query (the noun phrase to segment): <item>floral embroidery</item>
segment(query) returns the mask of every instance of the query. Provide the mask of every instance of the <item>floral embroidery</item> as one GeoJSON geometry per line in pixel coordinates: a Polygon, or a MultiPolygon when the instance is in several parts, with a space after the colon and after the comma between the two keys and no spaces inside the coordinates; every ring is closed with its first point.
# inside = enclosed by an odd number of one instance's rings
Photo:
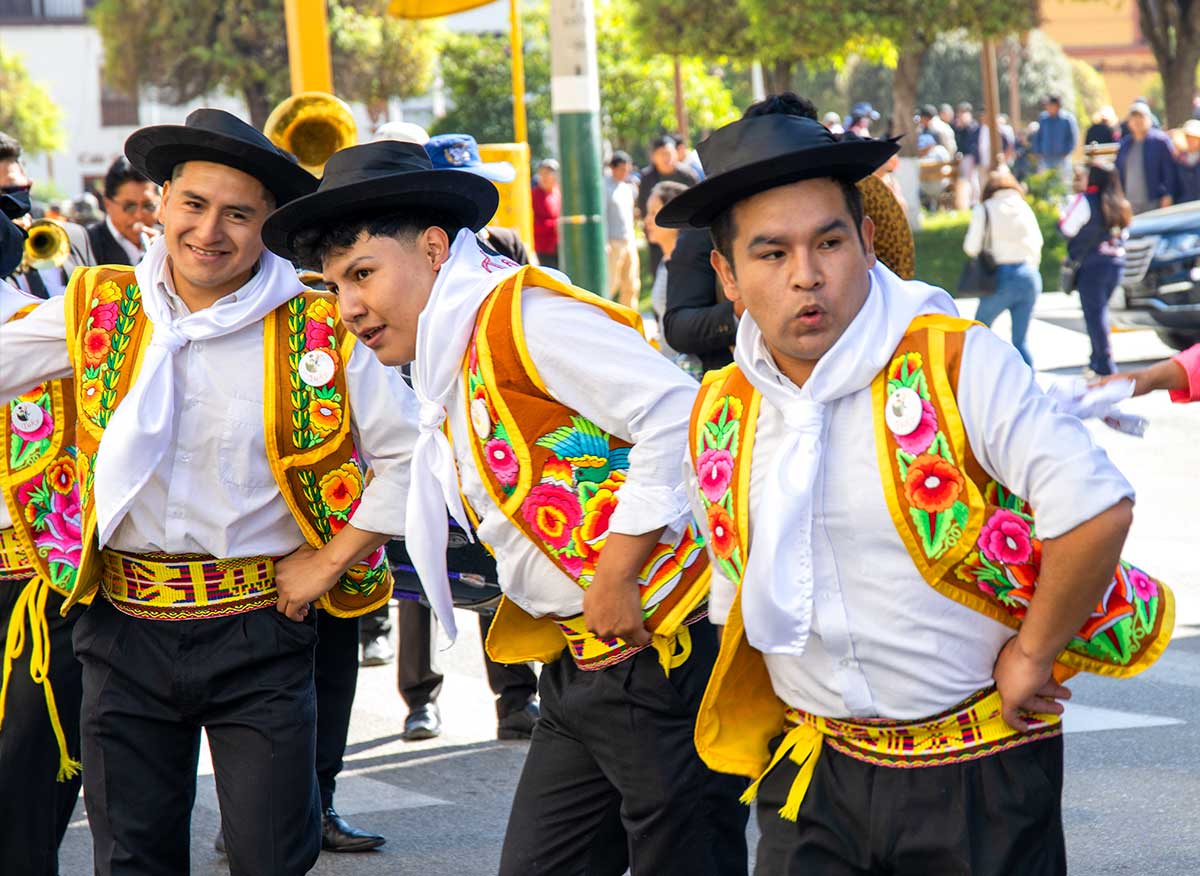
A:
{"type": "Polygon", "coordinates": [[[904,485],[906,498],[910,503],[923,511],[936,513],[947,510],[954,505],[962,491],[964,484],[963,476],[955,466],[938,456],[922,455],[915,458],[908,470],[904,485]]]}
{"type": "Polygon", "coordinates": [[[936,412],[931,402],[927,399],[921,399],[922,412],[920,422],[914,431],[906,435],[895,434],[896,440],[902,450],[911,455],[920,455],[930,448],[937,434],[938,424],[936,412]]]}
{"type": "Polygon", "coordinates": [[[724,575],[731,581],[740,581],[745,563],[734,518],[733,480],[739,448],[739,434],[744,411],[742,401],[732,395],[718,396],[707,409],[694,450],[702,502],[705,506],[708,530],[716,562],[724,575]]]}
{"type": "Polygon", "coordinates": [[[122,289],[116,282],[110,280],[98,285],[93,292],[84,328],[82,347],[83,371],[81,385],[82,405],[85,416],[101,428],[106,427],[116,403],[116,390],[122,370],[125,365],[136,317],[141,308],[139,287],[133,282],[122,289]]]}
{"type": "Polygon", "coordinates": [[[61,590],[69,591],[73,586],[81,555],[81,509],[79,488],[75,475],[75,449],[71,448],[40,474],[17,487],[16,500],[33,532],[35,547],[40,557],[46,560],[51,584],[61,590]]]}
{"type": "Polygon", "coordinates": [[[71,491],[75,483],[76,478],[74,461],[69,458],[61,458],[48,468],[48,480],[55,491],[65,494],[71,491]]]}
{"type": "Polygon", "coordinates": [[[1007,565],[1026,563],[1033,554],[1032,526],[1028,520],[1014,512],[1006,509],[1000,509],[986,522],[981,531],[978,543],[981,553],[990,561],[1007,565]]]}
{"type": "Polygon", "coordinates": [[[582,521],[583,513],[577,493],[556,484],[539,484],[532,489],[522,504],[521,513],[537,535],[553,549],[560,550],[570,545],[574,528],[582,521]]]}
{"type": "Polygon", "coordinates": [[[344,519],[349,518],[346,513],[361,496],[363,491],[363,479],[358,467],[354,462],[346,463],[323,476],[320,482],[321,497],[328,509],[336,516],[340,516],[344,519]]]}
{"type": "Polygon", "coordinates": [[[519,463],[511,446],[506,440],[496,438],[485,443],[484,454],[489,467],[500,483],[507,487],[514,487],[518,481],[519,469],[519,463]]]}
{"type": "Polygon", "coordinates": [[[81,384],[80,394],[85,415],[90,419],[94,421],[100,410],[103,387],[102,381],[94,373],[91,377],[85,376],[81,384]]]}
{"type": "Polygon", "coordinates": [[[301,294],[288,302],[289,356],[288,355],[293,444],[300,450],[309,449],[319,444],[340,427],[344,413],[344,398],[335,385],[335,377],[340,364],[335,327],[335,309],[333,303],[324,298],[317,298],[308,304],[301,294]],[[314,350],[322,350],[336,366],[327,383],[319,387],[311,387],[301,378],[301,362],[305,355],[314,350]]]}
{"type": "Polygon", "coordinates": [[[42,458],[52,442],[55,425],[51,392],[48,384],[43,384],[24,394],[11,402],[9,408],[10,427],[9,448],[9,469],[15,471],[28,467],[42,458]],[[15,408],[19,404],[36,405],[42,416],[41,422],[35,430],[23,432],[11,426],[15,408]]]}

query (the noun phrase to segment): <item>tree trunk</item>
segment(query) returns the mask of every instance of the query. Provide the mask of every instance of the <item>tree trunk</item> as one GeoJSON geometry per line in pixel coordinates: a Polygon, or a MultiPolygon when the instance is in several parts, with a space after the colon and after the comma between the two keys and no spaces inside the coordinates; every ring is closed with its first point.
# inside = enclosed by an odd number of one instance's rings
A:
{"type": "Polygon", "coordinates": [[[1185,55],[1183,46],[1179,46],[1176,58],[1166,63],[1158,61],[1162,77],[1166,119],[1162,120],[1165,127],[1178,127],[1192,117],[1197,65],[1200,61],[1200,46],[1190,46],[1185,55]]]}
{"type": "Polygon", "coordinates": [[[919,40],[900,47],[897,65],[894,72],[892,93],[893,99],[893,136],[901,136],[901,157],[917,157],[915,113],[918,87],[924,61],[931,44],[923,40],[919,40]]]}
{"type": "Polygon", "coordinates": [[[676,124],[677,131],[685,141],[689,141],[689,121],[686,107],[680,55],[674,55],[674,93],[676,124]]]}
{"type": "Polygon", "coordinates": [[[763,70],[764,82],[767,94],[779,94],[792,90],[792,76],[793,64],[789,61],[782,61],[778,60],[768,65],[764,65],[763,70]]]}
{"type": "Polygon", "coordinates": [[[1155,57],[1163,83],[1166,119],[1164,125],[1180,126],[1191,116],[1197,66],[1200,62],[1200,4],[1183,0],[1137,0],[1140,28],[1155,57]]]}
{"type": "Polygon", "coordinates": [[[250,116],[250,123],[255,127],[262,130],[273,108],[268,99],[265,85],[260,83],[249,83],[243,90],[243,94],[250,116]]]}

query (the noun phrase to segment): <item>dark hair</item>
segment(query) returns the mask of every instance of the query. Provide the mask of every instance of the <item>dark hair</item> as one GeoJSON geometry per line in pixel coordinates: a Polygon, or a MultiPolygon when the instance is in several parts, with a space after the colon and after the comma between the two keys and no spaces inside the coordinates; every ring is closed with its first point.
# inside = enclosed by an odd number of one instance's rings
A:
{"type": "Polygon", "coordinates": [[[128,182],[144,183],[150,181],[147,177],[133,168],[127,158],[121,156],[114,161],[105,174],[103,188],[104,196],[109,199],[113,199],[122,185],[128,182]]]}
{"type": "Polygon", "coordinates": [[[676,146],[687,145],[689,139],[681,133],[675,132],[669,135],[674,142],[676,146]]]}
{"type": "Polygon", "coordinates": [[[629,154],[623,151],[618,150],[613,153],[609,161],[609,167],[611,168],[626,164],[630,164],[632,160],[629,154]]]}
{"type": "Polygon", "coordinates": [[[19,161],[22,155],[22,148],[20,142],[6,133],[0,131],[0,161],[19,161]]]}
{"type": "Polygon", "coordinates": [[[932,119],[938,115],[938,110],[933,104],[926,104],[920,109],[920,116],[932,119]]]}
{"type": "Polygon", "coordinates": [[[657,196],[660,199],[662,206],[665,206],[689,188],[686,184],[674,181],[662,181],[655,185],[647,199],[648,200],[657,196]]]}
{"type": "Polygon", "coordinates": [[[652,140],[650,144],[650,153],[664,147],[668,147],[673,149],[676,145],[676,141],[670,135],[659,135],[652,140]]]}
{"type": "Polygon", "coordinates": [[[1125,196],[1121,183],[1119,174],[1116,167],[1107,163],[1095,163],[1089,168],[1087,184],[1089,190],[1093,189],[1100,200],[1103,221],[1108,228],[1126,228],[1131,224],[1133,216],[1131,206],[1125,196]]]}
{"type": "Polygon", "coordinates": [[[982,202],[988,200],[998,192],[1007,189],[1015,190],[1023,196],[1026,192],[1025,188],[1007,167],[1002,167],[989,173],[986,184],[981,197],[982,202]]]}
{"type": "Polygon", "coordinates": [[[1045,99],[1045,104],[1056,104],[1060,106],[1062,105],[1062,99],[1060,95],[1051,93],[1045,99]]]}
{"type": "Polygon", "coordinates": [[[452,222],[446,222],[424,210],[420,211],[393,211],[350,217],[322,226],[304,228],[297,232],[292,243],[292,249],[302,267],[320,272],[324,260],[332,254],[346,250],[353,246],[365,232],[366,237],[392,237],[404,243],[410,243],[429,227],[441,227],[452,241],[456,237],[459,225],[452,222]]]}
{"type": "MultiPolygon", "coordinates": [[[[772,95],[749,106],[742,117],[747,118],[776,114],[786,114],[817,120],[817,110],[813,101],[790,92],[772,95]]],[[[716,216],[710,226],[710,233],[715,249],[733,266],[734,262],[733,244],[737,231],[733,216],[734,204],[716,216]]],[[[854,224],[861,243],[865,245],[861,229],[864,212],[862,194],[855,183],[840,179],[834,179],[842,190],[846,205],[854,224]]]]}

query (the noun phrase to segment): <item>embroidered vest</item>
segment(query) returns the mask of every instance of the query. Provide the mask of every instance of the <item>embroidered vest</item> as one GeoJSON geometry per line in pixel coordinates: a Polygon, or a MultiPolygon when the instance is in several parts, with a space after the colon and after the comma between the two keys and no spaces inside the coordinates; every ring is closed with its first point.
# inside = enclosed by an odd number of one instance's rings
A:
{"type": "MultiPolygon", "coordinates": [[[[1019,627],[1036,587],[1041,558],[1033,511],[1026,502],[989,476],[972,455],[954,395],[968,321],[939,315],[916,318],[886,368],[872,382],[873,427],[884,492],[892,519],[919,572],[937,592],[1014,629],[1019,627]],[[907,407],[919,404],[920,420],[901,425],[888,406],[907,407]]],[[[785,705],[774,695],[763,658],[745,640],[741,611],[741,584],[747,558],[751,463],[761,396],[735,365],[708,376],[693,411],[690,446],[718,567],[738,588],[713,674],[700,711],[696,733],[698,749],[712,768],[757,777],[766,762],[769,742],[783,727],[785,705]]],[[[1165,585],[1121,559],[1110,584],[1090,618],[1058,659],[1060,679],[1080,670],[1115,677],[1130,677],[1151,665],[1165,649],[1174,626],[1174,597],[1165,585]]]]}
{"type": "MultiPolygon", "coordinates": [[[[552,397],[538,373],[524,341],[521,315],[522,289],[526,283],[562,294],[603,310],[610,318],[641,331],[638,315],[581,289],[562,284],[544,272],[527,266],[491,293],[481,308],[464,363],[464,394],[476,468],[492,500],[510,522],[564,574],[585,590],[592,578],[629,464],[629,444],[611,435],[552,397]]],[[[641,573],[642,597],[647,629],[659,636],[671,636],[708,595],[709,571],[701,534],[692,523],[677,543],[659,543],[641,573]]],[[[488,643],[489,653],[500,662],[554,659],[564,646],[564,631],[548,618],[534,619],[505,597],[497,611],[488,643]]],[[[571,635],[571,644],[580,659],[585,645],[571,635]]]]}
{"type": "MultiPolygon", "coordinates": [[[[363,467],[350,436],[349,397],[345,369],[355,341],[339,322],[336,301],[329,293],[306,291],[280,306],[264,319],[264,423],[268,462],[291,513],[310,547],[320,547],[347,523],[360,502],[364,487],[363,467]]],[[[83,549],[78,596],[92,592],[100,581],[93,488],[95,456],[109,420],[135,380],[153,329],[141,306],[141,292],[132,271],[108,267],[78,269],[66,290],[67,334],[75,377],[75,401],[79,410],[77,475],[81,488],[83,549]]],[[[320,607],[340,617],[358,616],[385,604],[391,593],[391,579],[382,548],[364,562],[350,568],[336,587],[320,599],[320,607]]]]}
{"type": "MultiPolygon", "coordinates": [[[[75,402],[71,380],[56,380],[41,384],[22,394],[0,409],[0,433],[5,439],[0,458],[0,491],[13,523],[13,531],[22,553],[48,585],[60,595],[67,596],[74,589],[81,556],[80,493],[76,476],[75,419],[75,402]]],[[[12,319],[24,318],[32,309],[32,305],[15,314],[12,319]]]]}

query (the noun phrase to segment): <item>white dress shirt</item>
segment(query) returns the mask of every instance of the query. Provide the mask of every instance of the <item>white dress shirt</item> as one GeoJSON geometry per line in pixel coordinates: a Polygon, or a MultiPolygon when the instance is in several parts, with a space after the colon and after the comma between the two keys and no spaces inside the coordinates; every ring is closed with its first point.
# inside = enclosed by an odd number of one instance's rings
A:
{"type": "MultiPolygon", "coordinates": [[[[287,555],[305,541],[276,483],[266,456],[264,414],[264,330],[261,322],[211,341],[191,343],[174,358],[175,395],[179,401],[171,445],[113,534],[110,546],[126,552],[201,553],[223,558],[287,555]]],[[[401,536],[418,409],[414,395],[396,371],[380,364],[371,351],[356,345],[347,366],[352,439],[374,474],[351,521],[357,529],[401,536]]],[[[44,380],[73,376],[67,347],[64,298],[47,301],[21,321],[0,328],[0,397],[9,398],[44,380]]],[[[172,308],[183,314],[187,307],[171,287],[169,270],[158,281],[172,308]]]]}
{"type": "MultiPolygon", "coordinates": [[[[788,705],[822,716],[913,720],[938,714],[992,683],[992,669],[1001,647],[1014,634],[1011,629],[938,593],[921,577],[897,531],[884,497],[874,434],[871,390],[869,386],[830,403],[822,437],[825,450],[814,489],[813,540],[814,585],[811,630],[803,656],[765,655],[775,693],[788,705]]],[[[1057,413],[1015,350],[985,327],[973,327],[967,332],[956,397],[971,448],[982,468],[1035,506],[1038,536],[1046,540],[1063,534],[1134,493],[1079,420],[1057,413]]],[[[786,427],[780,411],[764,399],[760,409],[751,472],[750,539],[753,552],[755,494],[761,492],[769,463],[786,427]]],[[[714,623],[724,624],[736,589],[714,563],[709,612],[714,623]]],[[[786,382],[764,347],[755,358],[760,373],[786,382]]],[[[692,471],[688,485],[694,508],[700,509],[698,484],[692,471]]]]}
{"type": "MultiPolygon", "coordinates": [[[[637,535],[665,526],[678,534],[691,519],[680,466],[687,442],[687,422],[699,386],[646,343],[635,330],[611,320],[601,309],[544,289],[524,288],[522,295],[522,316],[525,340],[539,375],[552,396],[614,436],[634,445],[630,452],[627,478],[619,493],[620,501],[610,520],[610,532],[637,535]]],[[[532,616],[572,617],[582,612],[583,590],[506,518],[490,497],[477,470],[471,444],[477,439],[467,418],[461,379],[446,405],[453,446],[465,496],[479,518],[478,536],[496,552],[500,585],[507,596],[532,616]]]]}
{"type": "Polygon", "coordinates": [[[126,264],[132,266],[136,266],[144,256],[145,252],[140,246],[132,243],[125,238],[115,226],[112,221],[110,216],[106,214],[105,219],[106,228],[110,234],[126,254],[129,260],[126,264]]]}

